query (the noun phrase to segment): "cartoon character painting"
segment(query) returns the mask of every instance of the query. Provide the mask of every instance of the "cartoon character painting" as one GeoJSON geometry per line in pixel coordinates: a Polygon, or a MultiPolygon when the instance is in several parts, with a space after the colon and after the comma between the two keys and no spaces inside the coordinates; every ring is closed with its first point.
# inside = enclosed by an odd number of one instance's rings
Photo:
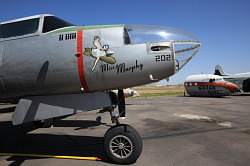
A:
{"type": "Polygon", "coordinates": [[[109,50],[109,45],[104,45],[102,46],[100,37],[98,36],[94,36],[94,40],[93,43],[94,47],[92,48],[85,48],[84,54],[91,57],[95,58],[95,61],[92,68],[92,71],[94,71],[97,64],[99,60],[103,61],[109,64],[115,64],[116,62],[115,58],[112,55],[115,53],[109,50]]]}

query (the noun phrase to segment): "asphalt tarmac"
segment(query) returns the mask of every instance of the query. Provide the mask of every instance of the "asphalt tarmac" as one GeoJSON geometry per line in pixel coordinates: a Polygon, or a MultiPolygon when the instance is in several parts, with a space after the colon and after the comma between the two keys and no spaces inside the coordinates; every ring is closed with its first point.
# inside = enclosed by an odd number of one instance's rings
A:
{"type": "MultiPolygon", "coordinates": [[[[143,151],[140,157],[134,165],[165,166],[243,166],[250,165],[250,96],[233,96],[220,98],[176,97],[169,97],[140,98],[131,98],[127,99],[127,118],[120,122],[129,124],[137,129],[143,139],[143,151]]],[[[40,166],[44,165],[48,166],[63,165],[79,166],[112,165],[105,157],[102,146],[104,132],[111,126],[109,113],[99,114],[95,111],[87,112],[68,117],[64,119],[57,119],[53,128],[42,128],[36,129],[30,124],[14,127],[11,124],[11,114],[13,110],[13,106],[7,105],[0,105],[0,153],[11,153],[34,154],[74,156],[88,156],[99,157],[103,161],[93,161],[66,159],[60,159],[36,157],[28,157],[0,156],[0,165],[3,166],[9,165],[14,166],[40,166]],[[101,116],[101,122],[96,121],[97,116],[101,116]]]]}

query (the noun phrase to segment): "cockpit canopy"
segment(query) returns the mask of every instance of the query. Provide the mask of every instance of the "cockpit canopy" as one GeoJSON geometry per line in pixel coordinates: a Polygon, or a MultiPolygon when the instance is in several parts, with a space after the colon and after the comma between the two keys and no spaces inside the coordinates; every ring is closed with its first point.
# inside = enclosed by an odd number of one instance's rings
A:
{"type": "Polygon", "coordinates": [[[5,23],[1,23],[0,26],[0,38],[7,38],[21,36],[29,34],[33,34],[37,32],[39,27],[39,18],[35,18],[31,19],[24,20],[9,22],[5,23]]]}
{"type": "Polygon", "coordinates": [[[54,16],[50,15],[39,15],[35,16],[27,17],[23,18],[9,21],[0,23],[0,39],[3,38],[1,39],[16,37],[29,35],[33,35],[39,33],[39,29],[40,30],[44,33],[52,31],[61,28],[65,27],[74,26],[74,25],[54,16]]]}
{"type": "Polygon", "coordinates": [[[199,41],[193,35],[181,30],[175,28],[169,27],[158,26],[148,25],[125,25],[125,31],[124,36],[126,45],[127,44],[137,44],[155,42],[163,42],[170,41],[168,42],[181,41],[199,41]]]}
{"type": "Polygon", "coordinates": [[[61,19],[54,16],[46,16],[45,15],[43,24],[43,28],[42,32],[45,33],[61,28],[72,26],[74,26],[74,25],[61,19]]]}

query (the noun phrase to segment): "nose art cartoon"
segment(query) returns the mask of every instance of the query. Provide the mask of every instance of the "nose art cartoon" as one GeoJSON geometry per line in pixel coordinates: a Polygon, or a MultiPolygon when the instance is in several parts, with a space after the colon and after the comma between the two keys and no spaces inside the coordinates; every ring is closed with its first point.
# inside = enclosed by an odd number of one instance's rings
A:
{"type": "Polygon", "coordinates": [[[109,64],[115,64],[116,62],[115,58],[112,55],[115,53],[109,50],[109,45],[104,45],[102,46],[100,37],[98,36],[94,36],[94,40],[93,43],[94,47],[92,48],[85,48],[84,54],[91,57],[95,58],[94,65],[93,63],[92,71],[94,71],[97,64],[99,60],[100,60],[109,64]]]}

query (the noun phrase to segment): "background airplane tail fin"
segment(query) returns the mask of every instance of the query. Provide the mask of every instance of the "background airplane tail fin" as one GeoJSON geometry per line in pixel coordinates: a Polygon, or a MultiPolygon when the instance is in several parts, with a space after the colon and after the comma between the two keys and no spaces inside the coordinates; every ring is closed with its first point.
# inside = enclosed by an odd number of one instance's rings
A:
{"type": "Polygon", "coordinates": [[[220,65],[216,65],[215,68],[214,75],[225,76],[226,75],[223,70],[221,66],[220,65]]]}

